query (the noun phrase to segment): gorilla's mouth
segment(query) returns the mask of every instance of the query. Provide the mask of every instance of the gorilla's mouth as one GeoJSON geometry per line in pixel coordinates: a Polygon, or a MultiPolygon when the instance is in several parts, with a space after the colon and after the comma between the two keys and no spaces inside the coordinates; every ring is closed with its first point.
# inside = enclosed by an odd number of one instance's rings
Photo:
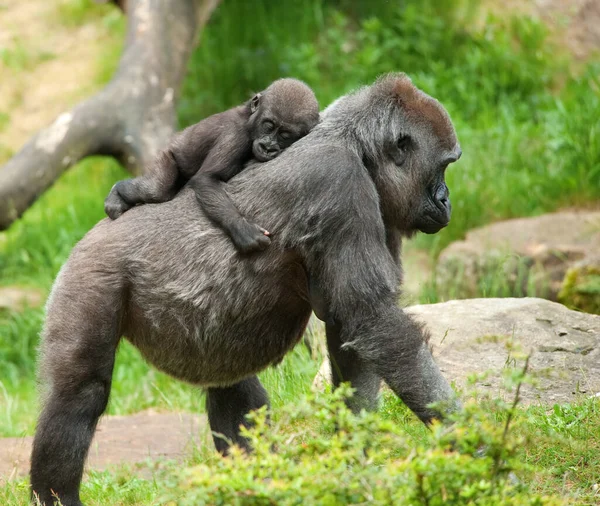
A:
{"type": "Polygon", "coordinates": [[[268,153],[266,152],[257,145],[253,143],[253,147],[252,149],[254,157],[260,162],[266,162],[271,160],[277,157],[279,153],[279,151],[268,153]]]}
{"type": "Polygon", "coordinates": [[[429,234],[434,234],[438,232],[449,224],[450,220],[443,219],[441,220],[437,220],[432,217],[428,216],[419,224],[418,230],[424,233],[429,234]]]}

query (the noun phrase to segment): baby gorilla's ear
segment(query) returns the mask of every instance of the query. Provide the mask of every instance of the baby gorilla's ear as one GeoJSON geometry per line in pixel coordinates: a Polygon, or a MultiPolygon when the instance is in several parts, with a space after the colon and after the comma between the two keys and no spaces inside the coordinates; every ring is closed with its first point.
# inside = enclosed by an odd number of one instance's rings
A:
{"type": "Polygon", "coordinates": [[[255,113],[259,106],[260,105],[261,95],[260,93],[257,93],[251,100],[250,106],[252,115],[254,113],[255,113]]]}

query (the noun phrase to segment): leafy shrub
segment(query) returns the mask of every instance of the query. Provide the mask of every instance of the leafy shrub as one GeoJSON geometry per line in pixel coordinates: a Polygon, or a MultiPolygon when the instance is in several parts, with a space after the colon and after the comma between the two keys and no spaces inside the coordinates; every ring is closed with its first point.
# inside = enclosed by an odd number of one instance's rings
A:
{"type": "Polygon", "coordinates": [[[469,404],[451,428],[436,423],[426,441],[417,443],[395,424],[375,414],[362,413],[354,416],[345,406],[342,400],[349,390],[342,389],[327,397],[310,398],[297,405],[284,408],[274,426],[267,425],[267,413],[264,409],[252,416],[255,426],[245,432],[256,452],[248,456],[235,447],[230,458],[220,459],[208,465],[199,465],[183,472],[179,487],[185,492],[171,495],[169,504],[186,505],[341,505],[353,504],[388,505],[420,504],[435,505],[527,505],[560,504],[557,500],[534,495],[515,480],[511,473],[523,468],[519,454],[519,438],[506,437],[502,428],[481,408],[469,404]],[[488,448],[484,456],[478,456],[482,447],[488,448]]]}

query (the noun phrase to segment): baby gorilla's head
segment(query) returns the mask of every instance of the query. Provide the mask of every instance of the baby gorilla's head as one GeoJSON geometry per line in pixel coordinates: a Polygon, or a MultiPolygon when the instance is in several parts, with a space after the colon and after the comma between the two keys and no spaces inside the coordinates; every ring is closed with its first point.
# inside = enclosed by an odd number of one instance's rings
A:
{"type": "Polygon", "coordinates": [[[298,80],[290,78],[284,78],[273,82],[267,89],[253,97],[249,104],[251,112],[250,123],[253,155],[258,161],[263,162],[273,159],[294,142],[306,135],[317,123],[319,119],[319,108],[317,100],[312,90],[304,83],[298,80]]]}

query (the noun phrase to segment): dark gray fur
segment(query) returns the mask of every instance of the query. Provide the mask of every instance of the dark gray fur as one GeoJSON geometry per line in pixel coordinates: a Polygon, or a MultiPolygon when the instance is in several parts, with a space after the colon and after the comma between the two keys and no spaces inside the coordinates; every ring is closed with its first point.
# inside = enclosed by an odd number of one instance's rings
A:
{"type": "MultiPolygon", "coordinates": [[[[237,432],[246,412],[269,402],[255,374],[280,360],[301,338],[312,310],[327,323],[327,338],[335,385],[348,379],[357,391],[350,402],[352,408],[375,408],[381,379],[426,423],[441,415],[428,404],[442,400],[456,406],[453,392],[431,357],[425,332],[398,307],[401,238],[420,229],[433,233],[448,222],[450,210],[444,179],[445,167],[461,155],[450,117],[438,102],[416,89],[404,74],[392,74],[335,102],[324,113],[320,124],[276,159],[245,170],[229,182],[226,190],[244,216],[270,227],[272,246],[259,255],[241,257],[221,230],[213,226],[196,203],[193,190],[185,189],[169,203],[136,207],[115,221],[103,220],[82,239],[59,274],[49,300],[41,350],[41,377],[47,391],[33,446],[31,474],[32,489],[49,506],[53,489],[66,506],[80,505],[79,490],[84,461],[97,421],[108,401],[115,350],[122,334],[156,367],[180,379],[206,388],[211,429],[247,449],[249,444],[237,432]]],[[[226,453],[228,445],[217,439],[217,449],[226,453]]]]}

